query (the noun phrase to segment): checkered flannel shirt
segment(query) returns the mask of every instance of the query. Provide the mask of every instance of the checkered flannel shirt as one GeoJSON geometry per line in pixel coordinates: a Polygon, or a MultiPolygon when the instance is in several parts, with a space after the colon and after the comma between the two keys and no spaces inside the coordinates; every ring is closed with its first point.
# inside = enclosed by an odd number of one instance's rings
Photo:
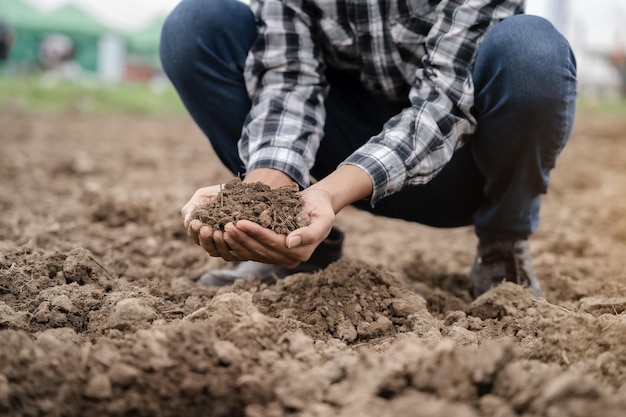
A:
{"type": "Polygon", "coordinates": [[[411,105],[389,120],[381,131],[352,153],[343,163],[358,166],[367,172],[373,183],[372,205],[382,198],[397,192],[406,186],[426,183],[437,174],[450,159],[453,153],[475,129],[475,120],[471,114],[474,92],[471,71],[477,48],[488,29],[504,18],[523,12],[525,0],[251,0],[250,4],[259,28],[259,36],[248,55],[244,74],[252,105],[239,142],[239,153],[247,169],[272,168],[283,171],[305,188],[310,182],[309,172],[322,139],[325,116],[324,102],[328,87],[324,75],[326,66],[359,72],[361,80],[369,91],[390,99],[409,99],[411,105]]]}

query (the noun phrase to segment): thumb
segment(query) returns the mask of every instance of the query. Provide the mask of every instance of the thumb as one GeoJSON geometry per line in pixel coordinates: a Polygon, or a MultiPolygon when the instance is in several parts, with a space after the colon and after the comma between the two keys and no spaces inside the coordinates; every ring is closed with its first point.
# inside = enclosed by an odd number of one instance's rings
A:
{"type": "Polygon", "coordinates": [[[316,246],[328,236],[332,227],[332,220],[328,222],[324,221],[320,218],[313,222],[308,226],[300,228],[290,233],[286,238],[286,246],[291,249],[301,246],[315,244],[316,246]]]}
{"type": "Polygon", "coordinates": [[[294,248],[298,247],[302,243],[302,239],[301,236],[297,235],[293,235],[292,237],[291,233],[287,238],[286,243],[287,247],[291,249],[294,248]]]}
{"type": "Polygon", "coordinates": [[[196,205],[192,205],[188,203],[181,210],[181,214],[183,218],[183,223],[186,229],[188,227],[192,217],[193,212],[196,207],[196,205]]]}

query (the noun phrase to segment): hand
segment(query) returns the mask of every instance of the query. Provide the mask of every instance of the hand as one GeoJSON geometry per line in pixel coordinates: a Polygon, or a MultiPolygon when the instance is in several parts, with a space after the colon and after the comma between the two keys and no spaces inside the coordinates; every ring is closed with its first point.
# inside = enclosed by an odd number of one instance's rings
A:
{"type": "Polygon", "coordinates": [[[223,233],[220,231],[215,231],[209,226],[205,224],[199,219],[191,219],[191,215],[197,206],[210,203],[215,198],[222,188],[222,185],[213,185],[215,186],[204,187],[197,190],[192,197],[181,209],[181,215],[183,218],[183,223],[189,236],[196,244],[200,246],[212,256],[223,257],[225,260],[234,261],[238,259],[229,253],[229,249],[223,239],[223,233]]]}
{"type": "Polygon", "coordinates": [[[226,225],[223,238],[229,248],[229,256],[233,256],[240,260],[250,260],[283,266],[289,268],[294,268],[300,263],[309,259],[315,249],[330,233],[335,217],[330,200],[330,196],[325,190],[307,189],[301,194],[304,201],[303,210],[307,212],[311,219],[310,225],[296,230],[287,235],[279,235],[255,223],[243,220],[226,225]]]}
{"type": "MultiPolygon", "coordinates": [[[[181,214],[184,220],[184,225],[191,239],[200,246],[212,256],[220,257],[228,261],[256,260],[261,262],[274,263],[290,267],[294,267],[300,262],[303,255],[299,253],[290,256],[285,253],[286,245],[284,235],[279,235],[252,222],[246,221],[239,221],[237,225],[229,224],[224,228],[231,233],[225,233],[219,230],[215,230],[198,220],[191,220],[191,214],[196,207],[202,204],[206,204],[215,199],[221,188],[220,184],[215,186],[200,188],[181,210],[181,214]],[[244,239],[247,232],[251,233],[243,247],[241,243],[236,251],[225,239],[225,235],[232,236],[228,239],[235,245],[238,240],[244,239]],[[259,239],[256,243],[250,240],[259,239]],[[240,229],[243,234],[239,233],[240,229]]],[[[293,180],[283,172],[271,169],[257,169],[248,173],[243,182],[254,182],[259,181],[269,185],[274,188],[285,185],[292,184],[293,180]]],[[[299,252],[306,252],[301,249],[299,252]]]]}
{"type": "MultiPolygon", "coordinates": [[[[347,205],[372,193],[372,184],[368,175],[359,168],[350,165],[340,167],[330,175],[301,193],[304,202],[303,208],[311,217],[311,225],[294,230],[287,236],[278,234],[253,222],[245,220],[227,224],[224,232],[212,230],[210,226],[205,225],[199,220],[190,220],[191,213],[196,206],[207,203],[214,199],[221,189],[220,185],[199,189],[181,211],[189,236],[212,256],[221,257],[228,261],[243,261],[250,260],[292,268],[309,259],[315,249],[329,234],[337,212],[347,205]]],[[[260,169],[249,172],[244,181],[260,181],[275,187],[292,183],[291,179],[282,172],[270,169],[260,169]]]]}

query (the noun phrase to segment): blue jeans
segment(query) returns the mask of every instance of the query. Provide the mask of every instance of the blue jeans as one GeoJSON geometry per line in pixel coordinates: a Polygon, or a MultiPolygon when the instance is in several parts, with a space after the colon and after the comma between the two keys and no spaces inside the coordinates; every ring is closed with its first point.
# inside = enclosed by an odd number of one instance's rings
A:
{"type": "MultiPolygon", "coordinates": [[[[380,215],[402,219],[436,227],[474,226],[480,240],[526,238],[538,228],[541,195],[547,192],[550,173],[560,152],[570,136],[575,112],[576,84],[576,66],[573,54],[567,42],[547,20],[535,16],[519,15],[501,21],[488,33],[478,51],[473,70],[475,86],[475,104],[473,111],[478,123],[476,132],[466,146],[456,151],[451,160],[437,176],[427,184],[409,187],[380,201],[373,209],[367,200],[356,202],[354,206],[380,215]]],[[[235,174],[246,174],[237,152],[237,142],[251,104],[244,85],[243,68],[246,56],[258,33],[249,7],[236,0],[183,0],[168,17],[163,27],[160,50],[163,67],[192,117],[210,141],[221,161],[235,174]]],[[[319,180],[332,172],[348,155],[380,130],[385,122],[407,105],[407,101],[383,101],[372,96],[361,84],[356,74],[329,69],[326,74],[330,84],[325,132],[311,175],[319,180]]]]}

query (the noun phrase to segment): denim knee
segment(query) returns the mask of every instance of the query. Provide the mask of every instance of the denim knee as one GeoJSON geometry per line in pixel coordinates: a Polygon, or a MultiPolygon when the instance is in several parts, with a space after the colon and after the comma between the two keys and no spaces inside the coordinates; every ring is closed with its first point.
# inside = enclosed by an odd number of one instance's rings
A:
{"type": "Polygon", "coordinates": [[[183,0],[175,8],[166,19],[162,28],[159,51],[163,69],[172,81],[183,80],[188,71],[192,69],[196,63],[201,62],[207,55],[228,53],[232,55],[233,63],[242,65],[252,40],[256,35],[256,28],[253,16],[249,6],[238,0],[183,0]]]}
{"type": "Polygon", "coordinates": [[[492,29],[479,49],[480,65],[491,66],[491,70],[482,73],[495,74],[504,78],[500,81],[516,88],[509,89],[510,99],[518,105],[519,110],[536,111],[559,102],[576,78],[576,62],[572,51],[567,41],[550,22],[540,16],[524,15],[516,15],[502,21],[492,29]]]}

